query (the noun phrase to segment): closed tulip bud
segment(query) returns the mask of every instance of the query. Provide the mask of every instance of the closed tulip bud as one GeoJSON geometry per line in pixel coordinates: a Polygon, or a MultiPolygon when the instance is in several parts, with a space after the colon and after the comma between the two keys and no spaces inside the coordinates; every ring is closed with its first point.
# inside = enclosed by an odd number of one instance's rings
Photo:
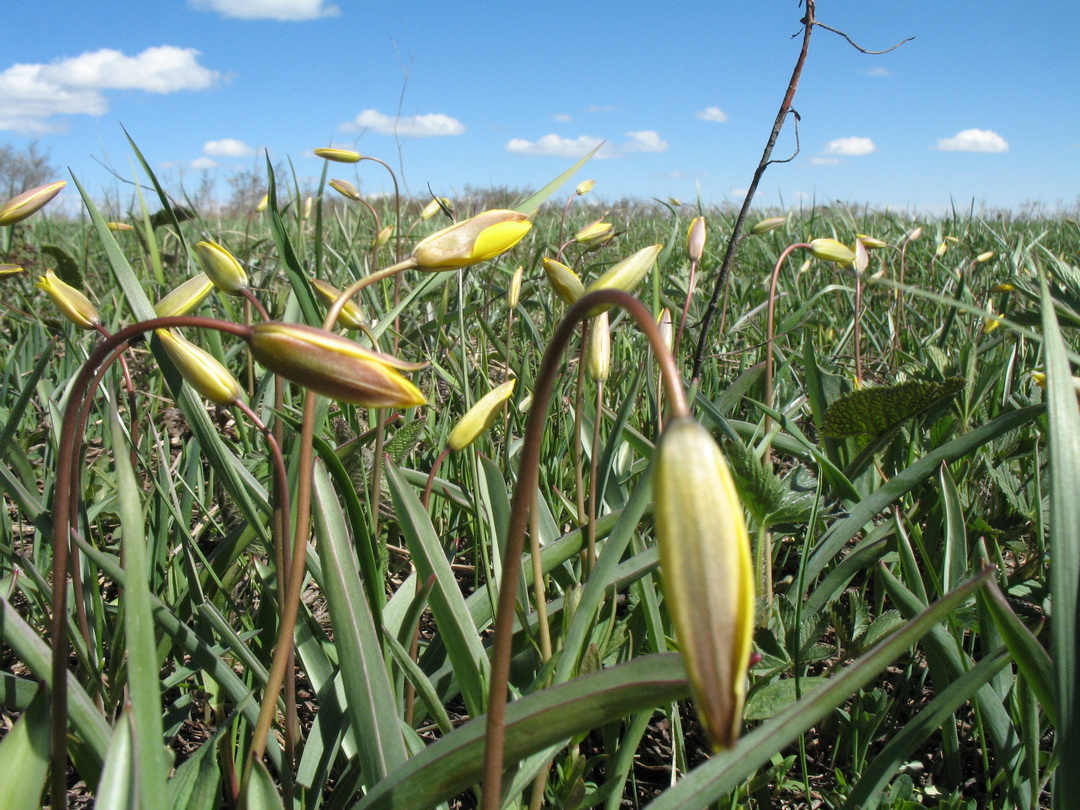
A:
{"type": "Polygon", "coordinates": [[[754,586],[749,541],[742,508],[725,459],[709,432],[688,416],[671,420],[658,443],[654,475],[654,515],[665,599],[669,607],[681,656],[685,663],[698,716],[715,751],[732,748],[740,731],[754,624],[754,586]]]}
{"type": "Polygon", "coordinates": [[[15,275],[24,272],[24,268],[17,265],[4,263],[0,263],[0,278],[15,275]]]}
{"type": "Polygon", "coordinates": [[[668,308],[663,308],[657,318],[657,322],[661,337],[670,352],[674,350],[674,331],[671,313],[668,308]]]}
{"type": "Polygon", "coordinates": [[[975,263],[984,263],[990,260],[994,257],[995,253],[994,251],[987,251],[978,255],[975,259],[975,263]]]}
{"type": "Polygon", "coordinates": [[[947,241],[942,241],[937,247],[935,251],[935,256],[939,258],[943,256],[947,250],[947,241]]]}
{"type": "Polygon", "coordinates": [[[57,181],[50,184],[31,189],[22,193],[0,205],[0,226],[9,226],[24,220],[42,208],[66,186],[66,181],[57,181]]]}
{"type": "Polygon", "coordinates": [[[421,211],[420,216],[421,220],[426,220],[445,209],[450,210],[450,201],[444,197],[436,197],[429,202],[421,211]]]}
{"type": "Polygon", "coordinates": [[[197,307],[213,288],[214,284],[205,273],[199,273],[172,290],[155,305],[156,316],[163,317],[187,315],[197,307]]]}
{"type": "MultiPolygon", "coordinates": [[[[354,300],[350,298],[344,304],[337,319],[337,323],[345,328],[357,330],[362,329],[364,325],[364,321],[361,310],[354,300]]],[[[315,291],[328,307],[332,305],[340,297],[341,293],[336,287],[320,279],[312,279],[311,283],[315,291]]]]}
{"type": "Polygon", "coordinates": [[[595,187],[596,183],[595,179],[589,179],[579,183],[574,193],[578,196],[582,196],[588,193],[595,187]]]}
{"type": "Polygon", "coordinates": [[[68,284],[55,275],[52,269],[47,269],[45,276],[40,277],[34,286],[46,292],[67,320],[80,328],[91,329],[100,323],[100,318],[96,308],[83,293],[68,284]]]}
{"type": "Polygon", "coordinates": [[[354,201],[359,201],[361,197],[360,193],[353,184],[346,180],[337,179],[333,179],[329,182],[329,186],[343,196],[354,201]]]}
{"type": "Polygon", "coordinates": [[[588,337],[588,345],[586,355],[586,370],[590,378],[595,381],[604,381],[609,377],[611,352],[610,329],[607,311],[601,313],[592,320],[588,337]]]}
{"type": "Polygon", "coordinates": [[[390,239],[393,233],[393,225],[387,225],[380,230],[373,241],[372,248],[378,248],[386,244],[390,239]]]}
{"type": "Polygon", "coordinates": [[[166,352],[186,382],[192,386],[200,395],[218,405],[232,405],[242,398],[242,388],[228,370],[208,352],[171,330],[160,329],[155,332],[166,352]]]}
{"type": "Polygon", "coordinates": [[[867,250],[875,250],[887,247],[887,243],[882,240],[872,236],[864,234],[857,234],[858,241],[862,243],[867,250]]]}
{"type": "Polygon", "coordinates": [[[120,231],[130,231],[134,229],[131,225],[126,223],[113,221],[106,223],[106,227],[111,231],[117,232],[120,231]]]}
{"type": "MultiPolygon", "coordinates": [[[[990,317],[985,320],[982,327],[983,334],[987,334],[993,331],[1000,326],[1001,320],[996,317],[990,317]]],[[[986,309],[992,313],[994,312],[994,307],[992,302],[987,302],[986,309]]]]}
{"type": "Polygon", "coordinates": [[[236,295],[242,295],[241,291],[249,285],[247,275],[240,263],[229,251],[217,243],[208,241],[201,241],[195,245],[195,250],[204,271],[216,287],[229,294],[236,295]]]}
{"type": "Polygon", "coordinates": [[[923,228],[919,226],[908,231],[905,235],[904,239],[908,242],[914,241],[918,239],[922,236],[923,232],[923,228]]]}
{"type": "Polygon", "coordinates": [[[821,238],[810,241],[811,253],[817,258],[839,264],[851,264],[856,258],[855,253],[852,249],[837,240],[829,238],[821,238]]]}
{"type": "Polygon", "coordinates": [[[310,217],[313,205],[313,200],[312,196],[308,195],[305,199],[303,204],[302,217],[305,220],[309,219],[310,217]]]}
{"type": "Polygon", "coordinates": [[[266,210],[269,204],[269,194],[264,194],[257,204],[255,210],[260,213],[266,210]]]}
{"type": "Polygon", "coordinates": [[[515,309],[518,304],[520,296],[520,291],[523,275],[523,266],[519,266],[514,273],[507,291],[507,305],[510,310],[515,309]]]}
{"type": "Polygon", "coordinates": [[[669,197],[668,202],[671,206],[676,208],[681,207],[683,203],[680,198],[673,197],[669,197]]]}
{"type": "Polygon", "coordinates": [[[421,240],[414,249],[412,256],[420,269],[429,270],[451,269],[468,266],[493,258],[511,249],[528,233],[532,226],[527,216],[515,211],[494,209],[487,211],[438,231],[421,240]]]}
{"type": "Polygon", "coordinates": [[[700,262],[702,257],[706,240],[706,225],[704,217],[699,216],[694,218],[691,222],[687,234],[687,250],[689,258],[693,262],[700,262]]]}
{"type": "Polygon", "coordinates": [[[787,218],[778,216],[763,219],[754,224],[750,229],[750,235],[759,235],[767,233],[779,228],[787,223],[787,218]]]}
{"type": "Polygon", "coordinates": [[[1001,293],[1005,293],[1014,291],[1015,287],[1009,283],[1004,283],[996,285],[992,288],[992,292],[1001,293]]]}
{"type": "Polygon", "coordinates": [[[473,443],[493,424],[502,406],[512,395],[517,380],[509,380],[485,395],[472,406],[458,422],[448,437],[448,447],[454,451],[458,451],[473,443]]]}
{"type": "Polygon", "coordinates": [[[615,234],[612,223],[599,220],[586,226],[577,232],[574,237],[574,241],[580,244],[590,247],[596,247],[603,244],[613,238],[615,234]]]}
{"type": "Polygon", "coordinates": [[[350,150],[331,148],[319,148],[314,150],[315,155],[328,161],[342,163],[358,163],[363,157],[357,152],[350,150]]]}
{"type": "MultiPolygon", "coordinates": [[[[1041,389],[1046,390],[1047,388],[1047,380],[1044,372],[1034,371],[1031,374],[1033,380],[1041,389]]],[[[1072,384],[1079,402],[1080,400],[1080,377],[1073,376],[1072,379],[1072,384]]]]}
{"type": "Polygon", "coordinates": [[[861,240],[856,239],[854,252],[855,257],[852,263],[858,273],[863,273],[867,268],[869,261],[869,255],[866,247],[861,240]]]}
{"type": "Polygon", "coordinates": [[[425,404],[426,400],[417,388],[396,370],[417,370],[425,365],[404,362],[383,353],[371,351],[348,339],[323,330],[305,325],[274,322],[263,322],[252,327],[249,342],[252,356],[267,369],[315,392],[337,400],[368,407],[412,407],[425,404]]]}
{"type": "Polygon", "coordinates": [[[583,294],[585,288],[579,277],[566,265],[552,259],[545,258],[541,261],[549,281],[562,301],[568,305],[575,303],[583,294]]]}
{"type": "Polygon", "coordinates": [[[797,275],[801,275],[809,270],[812,264],[810,259],[806,259],[802,264],[797,272],[797,275]]]}
{"type": "MultiPolygon", "coordinates": [[[[645,276],[654,264],[663,245],[655,244],[642,249],[614,265],[589,285],[586,289],[585,293],[606,289],[615,289],[629,293],[633,291],[645,276]]],[[[594,317],[603,311],[610,308],[610,305],[600,305],[588,314],[594,317]]]]}

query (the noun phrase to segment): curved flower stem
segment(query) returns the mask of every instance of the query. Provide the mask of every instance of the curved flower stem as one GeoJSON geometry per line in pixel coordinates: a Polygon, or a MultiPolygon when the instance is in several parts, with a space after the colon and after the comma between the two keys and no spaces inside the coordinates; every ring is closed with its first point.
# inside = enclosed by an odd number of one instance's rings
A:
{"type": "Polygon", "coordinates": [[[82,448],[82,431],[86,417],[82,415],[104,372],[120,355],[132,338],[157,328],[188,327],[217,329],[247,339],[251,328],[200,316],[174,316],[154,319],[127,326],[101,341],[89,356],[71,385],[72,393],[64,409],[56,468],[57,473],[53,509],[53,577],[50,628],[52,647],[51,693],[52,699],[50,751],[51,763],[50,791],[54,808],[65,807],[66,798],[67,718],[67,691],[66,687],[68,651],[67,620],[67,581],[71,561],[70,536],[77,513],[80,470],[75,462],[82,448]]]}
{"type": "Polygon", "coordinates": [[[673,345],[673,354],[678,357],[685,325],[688,315],[689,306],[695,289],[698,260],[692,260],[690,266],[687,290],[686,296],[675,338],[673,345]]]}
{"type": "Polygon", "coordinates": [[[587,558],[586,575],[591,574],[596,562],[596,541],[597,483],[602,420],[603,420],[603,395],[604,385],[603,380],[598,380],[596,384],[596,404],[590,463],[587,524],[587,558]]]}
{"type": "MultiPolygon", "coordinates": [[[[806,243],[796,243],[785,248],[776,261],[770,280],[767,317],[766,354],[764,390],[763,401],[767,407],[772,408],[773,390],[773,346],[775,330],[774,314],[778,277],[781,267],[788,256],[798,248],[810,249],[810,245],[806,243]]],[[[764,433],[768,434],[772,422],[771,417],[766,416],[764,433]]],[[[764,453],[763,460],[767,461],[770,454],[764,453]]]]}
{"type": "Polygon", "coordinates": [[[574,395],[574,431],[571,441],[574,466],[575,486],[575,501],[578,523],[584,527],[587,520],[583,466],[583,451],[580,438],[582,425],[583,396],[585,375],[586,355],[588,341],[589,319],[585,319],[581,322],[578,358],[578,363],[574,395]]]}
{"type": "Polygon", "coordinates": [[[513,494],[508,532],[499,587],[494,632],[486,728],[482,807],[486,810],[498,810],[500,803],[505,735],[504,728],[514,614],[520,563],[523,553],[525,531],[529,506],[538,485],[539,456],[547,412],[562,355],[579,321],[589,317],[591,310],[599,305],[610,304],[623,308],[635,321],[648,338],[663,375],[670,407],[675,417],[687,416],[689,411],[674,358],[667,348],[650,312],[642,303],[628,294],[617,290],[600,290],[585,295],[572,306],[559,324],[544,354],[534,385],[534,398],[529,411],[518,479],[513,494]]]}

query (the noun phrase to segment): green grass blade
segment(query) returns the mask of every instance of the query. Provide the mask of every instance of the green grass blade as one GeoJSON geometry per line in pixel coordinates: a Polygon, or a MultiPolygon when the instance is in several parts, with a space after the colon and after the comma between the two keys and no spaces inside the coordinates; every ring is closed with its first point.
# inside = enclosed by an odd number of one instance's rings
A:
{"type": "Polygon", "coordinates": [[[38,810],[41,806],[41,797],[48,771],[49,759],[49,702],[46,689],[39,688],[34,698],[23,714],[0,741],[0,773],[9,775],[4,789],[0,794],[0,810],[38,810]]]}
{"type": "Polygon", "coordinates": [[[534,194],[514,207],[514,210],[527,215],[533,214],[540,206],[546,200],[596,153],[605,144],[601,143],[596,146],[577,162],[534,194]]]}
{"type": "MultiPolygon", "coordinates": [[[[126,710],[118,719],[98,787],[95,807],[104,810],[127,810],[146,805],[138,799],[140,775],[137,761],[139,757],[132,740],[132,711],[126,710]]],[[[155,801],[163,794],[158,794],[155,801]]]]}

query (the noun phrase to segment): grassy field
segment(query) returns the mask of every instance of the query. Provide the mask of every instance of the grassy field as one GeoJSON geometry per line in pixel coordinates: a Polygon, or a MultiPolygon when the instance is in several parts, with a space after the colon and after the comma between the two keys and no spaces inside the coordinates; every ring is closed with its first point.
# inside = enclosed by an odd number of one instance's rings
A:
{"type": "MultiPolygon", "coordinates": [[[[280,183],[266,210],[227,221],[181,207],[147,183],[127,210],[97,210],[78,222],[38,214],[0,233],[1,260],[26,270],[3,278],[0,479],[8,519],[0,525],[0,699],[4,712],[0,773],[21,773],[3,807],[36,807],[62,789],[75,807],[405,808],[499,806],[495,774],[502,774],[503,807],[1041,808],[1078,781],[1076,592],[1080,578],[1080,420],[1071,369],[1080,317],[1080,230],[1074,220],[957,214],[926,219],[839,205],[783,211],[743,240],[708,334],[700,331],[735,214],[676,202],[602,205],[567,183],[542,204],[492,192],[456,200],[424,220],[421,201],[345,199],[324,180],[311,204],[280,183]],[[339,289],[398,264],[406,266],[358,292],[350,338],[406,364],[257,324],[262,318],[320,326],[327,311],[312,278],[339,289]],[[123,329],[155,317],[154,303],[205,268],[219,285],[175,323],[210,357],[123,329]],[[90,298],[100,322],[78,329],[33,282],[48,269],[90,298]],[[507,212],[476,242],[425,237],[477,214],[519,207],[533,223],[507,212]],[[688,227],[702,215],[707,233],[698,261],[688,251],[688,227]],[[508,694],[507,716],[486,729],[484,715],[508,694]],[[644,307],[596,312],[621,297],[630,292],[644,307]],[[517,382],[490,410],[481,398],[510,379],[517,382]],[[711,449],[714,439],[731,470],[733,491],[711,449]],[[703,429],[676,445],[690,418],[703,429]],[[98,345],[125,348],[114,363],[98,345]]],[[[53,295],[85,316],[85,305],[54,283],[53,295]]]]}

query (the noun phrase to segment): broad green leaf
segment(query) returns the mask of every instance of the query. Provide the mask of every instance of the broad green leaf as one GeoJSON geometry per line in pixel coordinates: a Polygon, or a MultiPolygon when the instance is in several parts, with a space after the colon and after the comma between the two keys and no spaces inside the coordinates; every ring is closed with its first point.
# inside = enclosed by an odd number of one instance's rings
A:
{"type": "MultiPolygon", "coordinates": [[[[785,678],[754,690],[748,697],[743,717],[750,721],[766,720],[775,716],[795,702],[796,698],[796,678],[785,678]]],[[[827,680],[824,676],[809,676],[800,678],[799,687],[802,694],[806,694],[827,680]]]]}
{"type": "MultiPolygon", "coordinates": [[[[133,746],[132,735],[133,718],[130,710],[125,710],[118,720],[111,740],[108,754],[99,782],[95,807],[104,810],[134,810],[147,805],[139,799],[139,766],[137,762],[138,755],[133,746]]],[[[150,804],[154,804],[164,794],[159,793],[150,804]]]]}
{"type": "Polygon", "coordinates": [[[242,806],[249,810],[284,810],[284,806],[274,781],[267,768],[260,758],[254,761],[244,794],[241,798],[242,806]]]}
{"type": "Polygon", "coordinates": [[[49,759],[50,720],[49,702],[46,689],[39,688],[34,698],[23,714],[0,741],[0,774],[7,774],[4,787],[0,792],[0,810],[38,810],[41,806],[42,793],[48,771],[49,759]]]}

